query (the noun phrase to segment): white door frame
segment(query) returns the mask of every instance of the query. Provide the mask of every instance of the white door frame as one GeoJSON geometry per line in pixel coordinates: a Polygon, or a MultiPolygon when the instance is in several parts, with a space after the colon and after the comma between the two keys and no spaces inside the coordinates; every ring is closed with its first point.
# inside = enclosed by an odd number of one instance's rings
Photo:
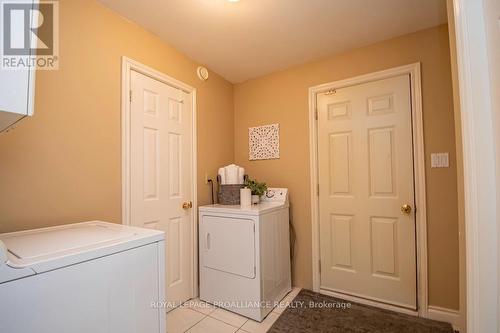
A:
{"type": "Polygon", "coordinates": [[[496,197],[500,195],[500,190],[496,188],[496,177],[500,177],[495,170],[495,139],[493,125],[492,85],[490,79],[490,66],[488,56],[488,46],[485,16],[485,9],[483,1],[453,0],[453,7],[456,38],[459,86],[464,170],[465,214],[465,236],[467,300],[467,333],[499,332],[498,312],[499,308],[499,238],[500,208],[496,207],[496,197]]]}
{"type": "Polygon", "coordinates": [[[311,203],[312,234],[313,290],[367,304],[396,311],[424,317],[428,317],[427,272],[427,231],[426,208],[425,163],[422,108],[420,62],[408,65],[389,69],[334,82],[319,85],[309,88],[309,127],[311,203]],[[347,297],[343,295],[320,289],[320,245],[319,222],[318,171],[318,147],[317,94],[331,90],[337,89],[398,76],[409,73],[411,82],[413,143],[415,188],[416,241],[417,249],[417,300],[418,312],[386,304],[355,297],[347,297]]]}
{"type": "Polygon", "coordinates": [[[191,276],[192,283],[191,294],[191,298],[198,296],[198,276],[197,272],[198,262],[198,253],[196,213],[198,208],[197,199],[197,149],[196,145],[197,141],[196,112],[196,89],[167,75],[153,69],[136,61],[124,56],[122,59],[122,73],[121,116],[122,122],[121,126],[122,138],[122,224],[127,225],[131,225],[130,214],[131,205],[130,176],[130,160],[131,162],[130,149],[131,145],[130,138],[131,100],[130,102],[131,82],[131,70],[135,71],[190,94],[193,115],[192,118],[192,169],[192,198],[193,206],[190,217],[191,227],[191,237],[193,256],[192,255],[191,276]]]}

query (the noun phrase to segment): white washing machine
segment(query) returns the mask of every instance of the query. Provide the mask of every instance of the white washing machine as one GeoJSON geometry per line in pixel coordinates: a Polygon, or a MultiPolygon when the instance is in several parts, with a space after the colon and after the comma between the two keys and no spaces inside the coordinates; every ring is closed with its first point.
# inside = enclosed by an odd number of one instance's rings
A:
{"type": "Polygon", "coordinates": [[[288,190],[284,188],[274,188],[268,190],[259,204],[246,208],[240,206],[210,205],[199,207],[200,299],[261,322],[277,304],[291,289],[291,268],[290,255],[288,190]]]}
{"type": "Polygon", "coordinates": [[[163,232],[102,222],[94,221],[40,229],[0,234],[0,332],[11,333],[70,333],[143,333],[165,333],[164,283],[165,279],[164,257],[165,249],[163,232]]]}

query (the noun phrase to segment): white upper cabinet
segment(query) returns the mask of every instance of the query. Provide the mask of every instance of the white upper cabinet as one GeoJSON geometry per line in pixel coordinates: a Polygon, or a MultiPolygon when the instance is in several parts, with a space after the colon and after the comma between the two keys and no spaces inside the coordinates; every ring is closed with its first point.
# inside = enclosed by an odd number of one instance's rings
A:
{"type": "Polygon", "coordinates": [[[33,113],[34,89],[34,70],[0,70],[0,131],[6,130],[16,122],[26,116],[31,116],[33,113]]]}
{"type": "MultiPolygon", "coordinates": [[[[1,57],[2,65],[0,68],[0,132],[8,129],[16,122],[25,117],[33,115],[34,95],[35,69],[32,67],[28,69],[22,67],[16,68],[5,68],[4,64],[16,58],[31,59],[36,52],[31,48],[33,35],[30,32],[32,27],[36,26],[38,15],[33,15],[34,11],[29,10],[29,22],[25,22],[25,13],[24,8],[19,8],[21,9],[8,11],[3,14],[8,15],[9,19],[0,21],[0,40],[3,44],[1,57]],[[21,50],[15,54],[9,54],[8,48],[21,50]],[[19,55],[23,50],[28,53],[24,55],[19,55]]],[[[32,8],[36,5],[37,1],[33,1],[32,8]]],[[[7,9],[2,8],[4,12],[7,9]]]]}

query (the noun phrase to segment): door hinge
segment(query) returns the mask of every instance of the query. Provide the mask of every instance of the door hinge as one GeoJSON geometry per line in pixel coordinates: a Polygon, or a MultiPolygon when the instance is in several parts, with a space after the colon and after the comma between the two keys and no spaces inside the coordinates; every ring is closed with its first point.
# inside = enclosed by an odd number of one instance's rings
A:
{"type": "Polygon", "coordinates": [[[129,101],[132,102],[132,90],[130,90],[129,93],[129,101]]]}
{"type": "Polygon", "coordinates": [[[315,120],[318,120],[318,110],[319,109],[315,108],[315,120]]]}
{"type": "Polygon", "coordinates": [[[321,185],[317,184],[317,196],[319,196],[320,192],[320,186],[321,185]]]}
{"type": "Polygon", "coordinates": [[[253,228],[253,232],[255,233],[256,232],[256,228],[254,223],[253,228]]]}
{"type": "Polygon", "coordinates": [[[256,275],[256,266],[254,266],[254,275],[256,275]]]}
{"type": "Polygon", "coordinates": [[[319,260],[319,272],[321,275],[321,269],[322,271],[321,264],[321,260],[319,260]]]}

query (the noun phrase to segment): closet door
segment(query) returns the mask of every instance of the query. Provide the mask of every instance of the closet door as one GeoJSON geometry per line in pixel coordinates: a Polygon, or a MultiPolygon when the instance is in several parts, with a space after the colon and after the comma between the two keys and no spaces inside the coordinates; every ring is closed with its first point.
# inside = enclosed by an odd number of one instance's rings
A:
{"type": "Polygon", "coordinates": [[[413,153],[411,114],[410,79],[408,74],[339,89],[333,93],[318,95],[318,133],[321,267],[321,288],[416,310],[416,266],[413,153]]]}

